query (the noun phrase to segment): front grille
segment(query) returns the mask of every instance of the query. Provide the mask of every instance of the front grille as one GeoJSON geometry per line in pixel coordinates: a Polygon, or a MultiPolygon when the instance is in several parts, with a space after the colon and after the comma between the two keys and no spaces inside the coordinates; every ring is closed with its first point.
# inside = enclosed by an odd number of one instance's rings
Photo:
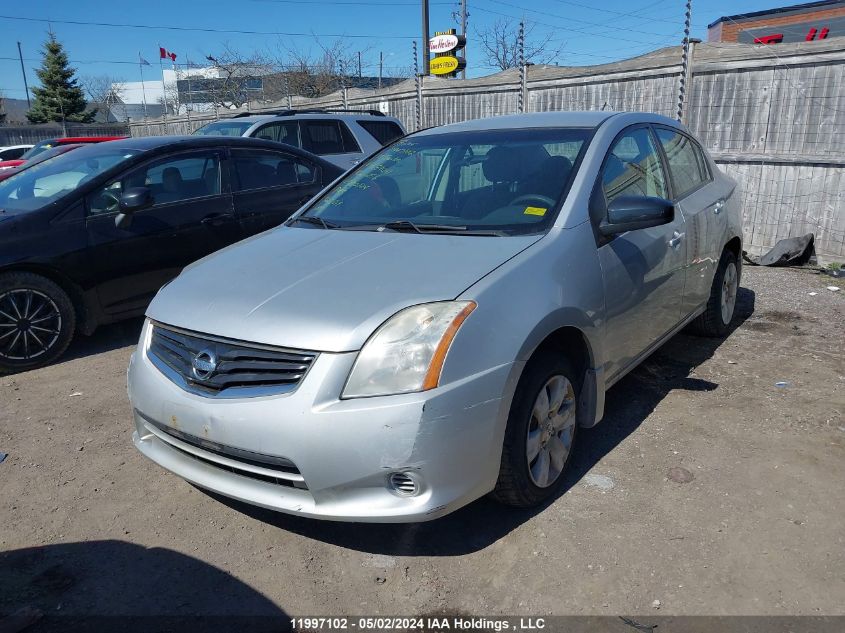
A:
{"type": "Polygon", "coordinates": [[[148,356],[155,366],[172,380],[188,391],[209,396],[227,396],[236,397],[290,392],[295,389],[307,372],[316,357],[315,353],[277,348],[205,335],[153,324],[148,356]]]}

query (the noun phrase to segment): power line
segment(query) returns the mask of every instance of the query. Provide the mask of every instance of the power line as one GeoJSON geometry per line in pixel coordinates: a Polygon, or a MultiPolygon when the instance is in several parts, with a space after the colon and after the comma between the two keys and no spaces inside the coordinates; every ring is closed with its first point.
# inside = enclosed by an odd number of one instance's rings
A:
{"type": "Polygon", "coordinates": [[[614,15],[620,17],[629,17],[645,19],[652,21],[662,22],[677,25],[677,20],[637,15],[635,14],[662,3],[667,0],[660,0],[635,10],[628,12],[617,11],[570,0],[555,0],[556,2],[595,11],[614,15]]]}
{"type": "MultiPolygon", "coordinates": [[[[336,5],[341,6],[345,5],[354,6],[375,6],[380,7],[407,6],[420,7],[419,1],[403,2],[376,2],[364,0],[350,0],[346,1],[340,0],[318,0],[314,1],[310,0],[249,0],[253,2],[278,4],[295,4],[318,5],[336,5]]],[[[430,2],[429,5],[452,5],[452,2],[430,2]]]]}
{"type": "MultiPolygon", "coordinates": [[[[554,18],[587,25],[590,26],[599,26],[607,29],[625,32],[629,32],[631,28],[613,26],[595,23],[595,22],[577,19],[569,16],[564,16],[557,14],[533,9],[529,9],[500,0],[487,0],[490,2],[529,12],[554,18]]],[[[645,31],[638,29],[639,33],[661,37],[671,37],[677,33],[668,34],[645,31]]]]}
{"type": "MultiPolygon", "coordinates": [[[[560,31],[568,31],[594,37],[598,35],[602,35],[602,33],[587,31],[580,29],[565,27],[557,24],[553,24],[536,20],[531,20],[532,24],[542,25],[560,31]]],[[[639,40],[614,36],[614,39],[618,40],[646,46],[666,46],[666,40],[660,42],[639,40]]],[[[483,7],[475,6],[474,10],[479,11],[512,19],[521,19],[520,16],[516,16],[504,13],[483,7]]],[[[508,5],[520,9],[514,5],[508,5]]]]}
{"type": "Polygon", "coordinates": [[[328,37],[374,39],[401,39],[410,40],[417,39],[413,36],[408,36],[377,34],[328,34],[270,31],[261,31],[234,29],[218,29],[207,27],[186,27],[163,25],[133,24],[66,20],[39,18],[16,16],[0,15],[0,19],[13,20],[51,24],[61,24],[81,26],[96,26],[114,28],[129,28],[149,30],[167,30],[185,32],[196,32],[253,35],[270,35],[292,37],[328,37]]]}

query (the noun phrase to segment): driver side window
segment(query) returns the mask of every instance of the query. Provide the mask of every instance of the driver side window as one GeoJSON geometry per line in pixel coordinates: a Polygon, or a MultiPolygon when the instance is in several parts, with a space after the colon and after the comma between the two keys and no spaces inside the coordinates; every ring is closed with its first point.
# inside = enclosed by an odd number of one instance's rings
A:
{"type": "Polygon", "coordinates": [[[99,215],[117,212],[121,195],[130,188],[143,187],[150,189],[156,206],[221,194],[220,163],[218,155],[212,152],[202,152],[187,156],[183,155],[161,159],[132,170],[93,193],[89,199],[89,215],[99,215]]]}
{"type": "Polygon", "coordinates": [[[607,203],[620,196],[647,196],[665,198],[669,196],[661,163],[653,137],[647,128],[636,128],[625,133],[617,139],[607,156],[602,173],[602,185],[607,203]]]}

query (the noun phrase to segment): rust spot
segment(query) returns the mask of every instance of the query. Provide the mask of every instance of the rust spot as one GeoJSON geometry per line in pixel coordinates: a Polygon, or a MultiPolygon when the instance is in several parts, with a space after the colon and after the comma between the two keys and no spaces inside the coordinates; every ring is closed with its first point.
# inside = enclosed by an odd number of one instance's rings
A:
{"type": "Polygon", "coordinates": [[[173,427],[178,429],[179,427],[179,422],[176,416],[172,415],[170,419],[170,422],[173,427]]]}

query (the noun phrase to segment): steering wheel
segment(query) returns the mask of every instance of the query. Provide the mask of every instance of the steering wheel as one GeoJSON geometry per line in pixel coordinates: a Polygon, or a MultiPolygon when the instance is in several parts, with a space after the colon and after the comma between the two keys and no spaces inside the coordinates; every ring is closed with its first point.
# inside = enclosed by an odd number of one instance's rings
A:
{"type": "Polygon", "coordinates": [[[535,202],[539,202],[547,208],[551,208],[556,204],[555,200],[549,197],[538,194],[526,194],[518,197],[508,203],[508,206],[514,206],[522,203],[535,202]]]}

